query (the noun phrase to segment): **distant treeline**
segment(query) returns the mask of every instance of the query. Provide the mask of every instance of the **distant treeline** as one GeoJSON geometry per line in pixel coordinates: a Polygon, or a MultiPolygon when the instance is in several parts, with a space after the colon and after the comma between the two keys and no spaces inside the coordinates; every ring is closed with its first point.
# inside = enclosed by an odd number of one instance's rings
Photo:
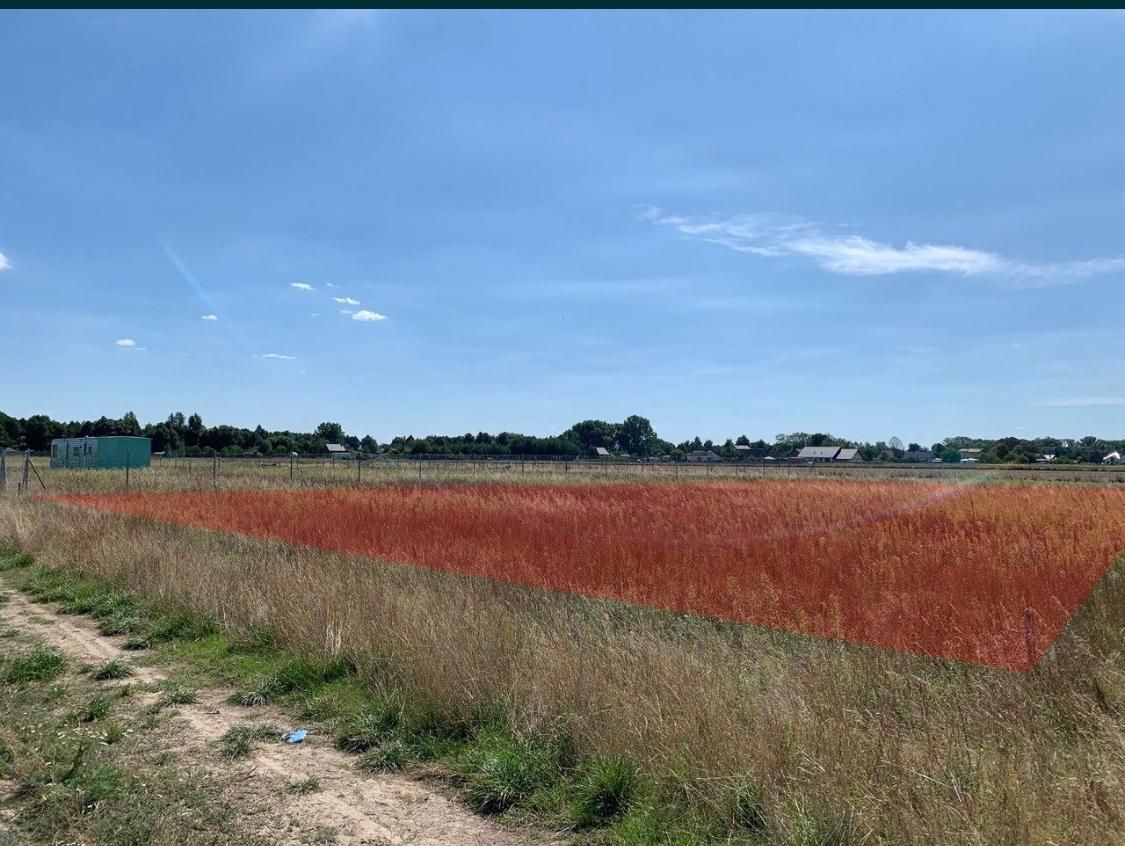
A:
{"type": "Polygon", "coordinates": [[[190,455],[275,455],[324,453],[327,443],[339,443],[359,453],[402,455],[440,455],[589,457],[600,446],[615,455],[642,458],[668,457],[680,461],[692,450],[711,450],[725,459],[788,458],[802,447],[832,445],[858,448],[865,459],[872,461],[930,460],[931,456],[957,462],[960,448],[978,448],[981,463],[1031,463],[1048,454],[1060,462],[1099,462],[1111,451],[1125,452],[1125,440],[1107,440],[1092,436],[1073,439],[1047,437],[1028,439],[1009,437],[994,440],[962,436],[950,437],[926,447],[916,443],[906,445],[852,441],[824,433],[779,433],[771,442],[742,435],[719,442],[696,438],[676,444],[660,438],[647,419],[636,414],[619,423],[596,420],[579,421],[558,436],[544,437],[507,432],[454,435],[398,436],[382,446],[370,435],[347,434],[339,423],[323,422],[312,432],[269,431],[260,426],[250,429],[226,425],[206,426],[199,414],[174,413],[162,422],[142,425],[131,411],[120,418],[102,417],[94,421],[56,421],[44,414],[19,419],[0,412],[0,447],[46,451],[52,438],[115,435],[151,437],[154,451],[190,455]]]}

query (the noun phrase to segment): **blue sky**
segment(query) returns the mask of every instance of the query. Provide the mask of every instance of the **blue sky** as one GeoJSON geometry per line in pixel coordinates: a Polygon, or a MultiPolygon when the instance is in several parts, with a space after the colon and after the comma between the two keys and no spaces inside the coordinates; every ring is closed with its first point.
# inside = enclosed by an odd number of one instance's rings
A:
{"type": "Polygon", "coordinates": [[[329,418],[362,435],[503,430],[556,434],[577,419],[645,414],[669,440],[802,430],[927,443],[950,434],[1125,437],[1125,21],[1121,13],[135,13],[0,13],[0,356],[8,377],[0,409],[80,419],[134,410],[143,421],[198,410],[207,422],[306,430],[329,418]]]}

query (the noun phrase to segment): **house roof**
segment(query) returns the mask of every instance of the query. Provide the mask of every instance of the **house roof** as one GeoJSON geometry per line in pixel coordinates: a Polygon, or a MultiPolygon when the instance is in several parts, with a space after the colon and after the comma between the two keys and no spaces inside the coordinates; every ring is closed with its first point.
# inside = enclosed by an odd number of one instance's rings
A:
{"type": "Polygon", "coordinates": [[[752,449],[750,445],[735,445],[733,449],[740,451],[748,451],[752,449]]]}
{"type": "Polygon", "coordinates": [[[596,447],[594,451],[596,455],[601,456],[609,456],[610,454],[607,448],[603,447],[596,447]]]}
{"type": "Polygon", "coordinates": [[[841,449],[837,446],[805,446],[799,452],[796,458],[803,459],[833,459],[841,449]]]}
{"type": "Polygon", "coordinates": [[[974,454],[978,454],[982,452],[982,448],[963,448],[958,451],[964,455],[974,454]]]}
{"type": "Polygon", "coordinates": [[[327,451],[331,453],[342,453],[347,451],[343,445],[330,443],[326,445],[327,451]]]}
{"type": "Polygon", "coordinates": [[[836,456],[836,460],[852,460],[858,455],[858,448],[842,448],[836,456]]]}

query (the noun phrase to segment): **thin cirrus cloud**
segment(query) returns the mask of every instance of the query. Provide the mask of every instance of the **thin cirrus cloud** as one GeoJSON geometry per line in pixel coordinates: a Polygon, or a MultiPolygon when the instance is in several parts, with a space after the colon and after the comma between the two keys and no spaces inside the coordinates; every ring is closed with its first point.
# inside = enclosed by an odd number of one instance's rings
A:
{"type": "Polygon", "coordinates": [[[298,281],[289,283],[289,287],[299,290],[306,291],[313,291],[313,286],[307,283],[298,281]]]}
{"type": "Polygon", "coordinates": [[[354,306],[360,305],[360,301],[351,297],[346,296],[344,297],[333,297],[333,300],[337,303],[345,305],[354,306]]]}
{"type": "Polygon", "coordinates": [[[386,316],[380,313],[368,310],[361,310],[354,312],[350,319],[363,322],[375,322],[387,319],[386,316]]]}
{"type": "Polygon", "coordinates": [[[202,320],[210,322],[218,321],[219,319],[217,315],[213,314],[206,314],[201,316],[202,320]]]}
{"type": "Polygon", "coordinates": [[[11,268],[10,262],[4,253],[0,252],[0,271],[7,270],[11,268]]]}
{"type": "Polygon", "coordinates": [[[1075,398],[1064,398],[1047,400],[1042,402],[1036,403],[1037,407],[1059,408],[1080,407],[1125,406],[1125,397],[1077,397],[1075,398]]]}
{"type": "Polygon", "coordinates": [[[964,276],[1005,276],[1040,285],[1061,284],[1100,274],[1125,270],[1125,256],[1053,263],[1026,262],[991,252],[954,245],[908,242],[901,247],[852,234],[835,234],[819,224],[795,217],[771,213],[742,214],[724,218],[673,214],[654,206],[638,206],[639,217],[655,225],[671,228],[688,237],[721,245],[735,251],[762,257],[796,257],[809,259],[826,271],[847,276],[875,276],[918,271],[940,272],[964,276]]]}
{"type": "Polygon", "coordinates": [[[275,360],[295,360],[297,356],[288,355],[271,352],[266,354],[254,355],[255,358],[275,360]]]}
{"type": "Polygon", "coordinates": [[[115,340],[114,342],[117,347],[130,350],[139,351],[145,351],[146,347],[139,346],[135,340],[130,338],[123,338],[115,340]]]}

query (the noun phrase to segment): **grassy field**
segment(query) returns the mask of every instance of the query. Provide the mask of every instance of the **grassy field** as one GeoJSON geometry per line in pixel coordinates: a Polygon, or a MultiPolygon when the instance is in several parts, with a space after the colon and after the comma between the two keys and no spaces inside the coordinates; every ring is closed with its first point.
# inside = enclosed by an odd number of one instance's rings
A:
{"type": "MultiPolygon", "coordinates": [[[[127,481],[125,470],[51,469],[46,456],[31,459],[36,472],[29,473],[29,493],[114,493],[127,491],[240,490],[398,485],[409,483],[484,483],[581,484],[625,482],[826,479],[895,480],[931,480],[957,484],[985,480],[1018,483],[1062,482],[1101,485],[1125,485],[1125,466],[1057,465],[971,465],[799,464],[787,462],[706,464],[531,460],[515,458],[488,460],[387,459],[360,462],[278,458],[255,459],[247,458],[154,458],[151,468],[130,471],[127,481]]],[[[7,461],[7,487],[13,494],[22,476],[23,454],[9,454],[7,461]]]]}
{"type": "MultiPolygon", "coordinates": [[[[998,670],[528,587],[466,574],[400,566],[362,556],[120,515],[77,510],[33,498],[0,502],[0,537],[10,538],[48,565],[84,573],[205,615],[234,637],[264,632],[294,656],[338,658],[353,667],[366,688],[482,737],[488,726],[527,754],[487,753],[522,786],[505,805],[506,814],[548,814],[552,806],[529,773],[562,771],[560,792],[587,778],[591,761],[618,762],[598,778],[638,781],[589,837],[616,843],[922,844],[1108,843],[1125,838],[1125,632],[1125,585],[1120,564],[1112,569],[1032,673],[998,670]]],[[[1052,523],[1062,550],[1075,524],[1052,523]]],[[[402,767],[423,766],[406,745],[399,751],[402,767]]]]}

